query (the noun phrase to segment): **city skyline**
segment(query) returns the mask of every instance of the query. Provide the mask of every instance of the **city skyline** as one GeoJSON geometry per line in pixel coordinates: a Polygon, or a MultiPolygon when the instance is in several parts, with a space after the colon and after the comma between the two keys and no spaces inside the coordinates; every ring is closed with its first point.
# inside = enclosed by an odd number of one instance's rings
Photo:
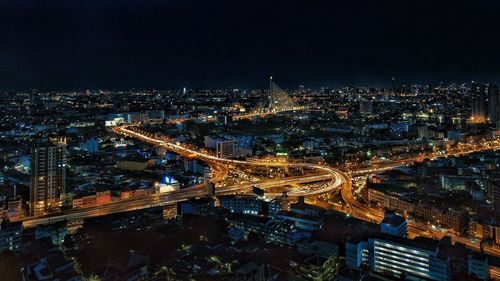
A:
{"type": "Polygon", "coordinates": [[[0,89],[11,90],[35,88],[48,90],[157,88],[164,89],[185,87],[216,88],[265,88],[264,78],[270,74],[280,77],[282,86],[292,87],[302,84],[313,87],[328,86],[360,85],[385,87],[390,86],[392,76],[403,84],[478,81],[499,82],[500,66],[500,39],[496,32],[495,12],[500,7],[497,1],[452,2],[420,1],[416,3],[402,3],[395,1],[376,3],[367,1],[347,2],[320,1],[312,3],[303,1],[258,1],[242,6],[230,1],[156,1],[148,2],[127,0],[123,1],[56,1],[51,4],[42,2],[7,2],[0,4],[0,89]]]}
{"type": "Polygon", "coordinates": [[[483,281],[500,280],[500,35],[498,25],[499,1],[307,1],[81,0],[27,1],[0,1],[0,218],[0,281],[159,281],[204,280],[239,281],[347,281],[374,280],[483,281]]]}

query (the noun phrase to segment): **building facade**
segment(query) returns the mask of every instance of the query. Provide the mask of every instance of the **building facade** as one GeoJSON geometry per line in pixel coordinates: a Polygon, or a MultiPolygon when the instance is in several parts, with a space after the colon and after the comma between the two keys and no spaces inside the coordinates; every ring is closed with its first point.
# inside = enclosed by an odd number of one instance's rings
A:
{"type": "Polygon", "coordinates": [[[392,275],[398,278],[407,277],[422,278],[428,280],[444,281],[451,279],[451,264],[447,256],[442,254],[439,249],[439,242],[431,239],[419,239],[418,241],[390,235],[385,235],[368,239],[368,241],[361,241],[356,243],[346,242],[346,262],[349,267],[359,268],[364,264],[370,267],[373,271],[392,275]]]}
{"type": "Polygon", "coordinates": [[[50,210],[59,209],[61,206],[61,197],[65,195],[66,181],[66,146],[64,142],[38,142],[31,150],[32,159],[31,166],[30,202],[30,215],[39,215],[48,213],[50,210]]]}

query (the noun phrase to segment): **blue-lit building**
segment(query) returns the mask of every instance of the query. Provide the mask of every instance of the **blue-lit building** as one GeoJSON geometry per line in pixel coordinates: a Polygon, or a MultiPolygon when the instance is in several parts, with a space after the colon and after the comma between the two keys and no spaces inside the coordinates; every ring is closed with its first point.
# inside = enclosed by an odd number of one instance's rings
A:
{"type": "Polygon", "coordinates": [[[388,234],[396,236],[405,237],[407,236],[407,222],[405,218],[401,216],[397,215],[396,215],[394,211],[389,211],[389,210],[384,213],[384,218],[380,225],[382,234],[383,233],[388,234]]]}
{"type": "Polygon", "coordinates": [[[441,251],[439,241],[431,239],[419,237],[413,240],[408,239],[403,237],[387,235],[382,235],[379,237],[371,238],[366,241],[350,242],[346,242],[346,262],[349,267],[360,268],[364,264],[369,266],[373,271],[383,273],[389,273],[396,277],[414,277],[414,279],[422,278],[428,280],[444,281],[451,279],[451,263],[449,257],[441,251]]]}
{"type": "Polygon", "coordinates": [[[479,279],[479,280],[483,280],[485,281],[490,280],[489,267],[489,259],[486,255],[478,253],[476,253],[468,255],[468,268],[467,273],[479,279]]]}
{"type": "Polygon", "coordinates": [[[234,243],[235,243],[244,239],[245,235],[245,230],[242,228],[235,227],[232,227],[228,228],[228,238],[234,243]]]}
{"type": "Polygon", "coordinates": [[[177,209],[178,211],[178,215],[182,216],[188,214],[205,214],[207,213],[209,209],[215,207],[213,198],[205,197],[204,198],[200,198],[196,199],[193,198],[186,201],[179,202],[178,205],[177,209]]]}
{"type": "Polygon", "coordinates": [[[275,215],[279,212],[287,209],[288,200],[287,196],[280,196],[282,197],[278,197],[271,199],[273,200],[266,201],[267,203],[268,208],[268,213],[270,216],[274,216],[275,215]]]}
{"type": "Polygon", "coordinates": [[[87,139],[81,143],[80,144],[80,149],[89,153],[90,154],[97,153],[99,150],[99,142],[97,139],[93,138],[88,138],[90,139],[87,139]]]}

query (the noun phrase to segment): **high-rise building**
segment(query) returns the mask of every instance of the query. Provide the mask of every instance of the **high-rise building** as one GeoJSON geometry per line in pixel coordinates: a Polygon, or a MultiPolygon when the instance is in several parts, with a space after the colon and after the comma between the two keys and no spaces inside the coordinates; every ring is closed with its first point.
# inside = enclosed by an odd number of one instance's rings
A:
{"type": "Polygon", "coordinates": [[[488,116],[489,122],[497,128],[500,128],[500,119],[499,121],[500,113],[500,109],[498,101],[498,96],[499,92],[497,87],[496,86],[496,85],[491,84],[487,86],[488,100],[488,116]]]}
{"type": "Polygon", "coordinates": [[[30,204],[30,215],[36,215],[45,214],[52,210],[56,210],[60,208],[61,204],[61,196],[65,194],[66,174],[66,146],[64,138],[53,141],[37,141],[31,150],[32,159],[31,164],[30,204]]]}
{"type": "Polygon", "coordinates": [[[216,142],[216,153],[217,157],[223,158],[227,158],[235,156],[234,155],[234,141],[230,140],[221,140],[216,142]]]}
{"type": "Polygon", "coordinates": [[[484,87],[481,85],[477,84],[476,83],[471,90],[472,97],[471,108],[471,123],[479,124],[481,123],[485,123],[486,121],[486,113],[485,106],[486,100],[484,87]]]}

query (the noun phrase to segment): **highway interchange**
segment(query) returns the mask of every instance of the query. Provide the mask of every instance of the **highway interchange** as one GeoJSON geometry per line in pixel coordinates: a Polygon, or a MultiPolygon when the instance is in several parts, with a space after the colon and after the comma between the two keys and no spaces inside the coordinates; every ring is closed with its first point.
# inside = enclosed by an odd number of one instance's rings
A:
{"type": "MultiPolygon", "coordinates": [[[[291,190],[286,193],[290,196],[311,196],[340,191],[342,199],[347,205],[344,210],[357,218],[375,222],[380,222],[383,218],[383,210],[378,209],[361,203],[353,196],[351,175],[364,175],[371,174],[420,161],[426,158],[432,159],[437,157],[433,154],[427,154],[394,162],[388,165],[349,171],[351,172],[346,173],[334,168],[324,165],[305,163],[253,162],[221,158],[189,148],[183,145],[169,141],[165,138],[156,137],[151,134],[144,132],[133,126],[118,126],[114,128],[115,133],[135,138],[153,145],[159,146],[184,156],[200,159],[210,165],[214,172],[213,181],[217,182],[221,180],[227,175],[230,165],[246,165],[276,167],[301,167],[310,169],[319,170],[321,174],[296,177],[282,178],[252,183],[247,183],[216,188],[216,195],[250,193],[254,185],[264,189],[288,185],[296,185],[322,181],[329,181],[319,189],[307,190],[291,190]]],[[[33,227],[39,224],[64,220],[79,220],[116,213],[172,204],[192,198],[205,196],[208,192],[202,184],[184,189],[161,194],[153,194],[142,197],[114,202],[110,204],[82,209],[74,209],[49,216],[29,217],[22,219],[26,228],[33,227]]],[[[424,236],[436,238],[440,238],[446,235],[450,236],[454,242],[464,243],[468,248],[479,250],[479,242],[473,242],[466,238],[450,232],[446,233],[433,230],[427,224],[417,223],[409,223],[409,236],[424,236]]],[[[457,150],[450,150],[444,155],[438,156],[456,156],[478,151],[496,149],[500,148],[500,142],[491,142],[468,148],[461,147],[457,150]]],[[[485,252],[492,255],[500,256],[500,250],[492,247],[484,247],[485,252]]]]}

